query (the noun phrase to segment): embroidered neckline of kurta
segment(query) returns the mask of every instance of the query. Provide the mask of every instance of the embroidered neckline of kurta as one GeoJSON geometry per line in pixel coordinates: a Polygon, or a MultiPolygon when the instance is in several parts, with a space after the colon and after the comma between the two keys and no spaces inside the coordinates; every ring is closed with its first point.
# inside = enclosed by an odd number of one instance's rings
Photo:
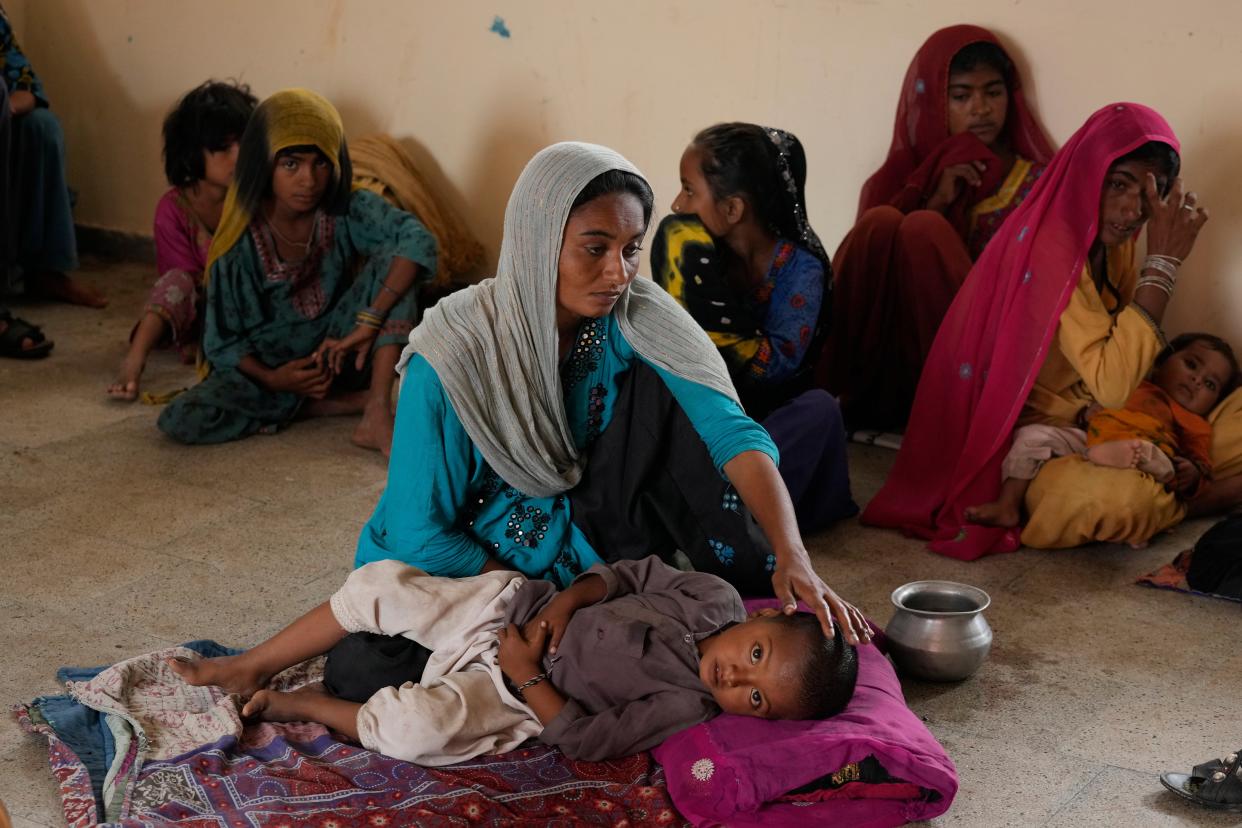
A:
{"type": "Polygon", "coordinates": [[[319,210],[312,233],[313,241],[307,255],[299,261],[282,260],[278,253],[276,242],[266,221],[258,214],[251,223],[249,229],[265,279],[269,282],[286,282],[289,286],[289,298],[295,310],[306,319],[315,319],[326,309],[327,301],[321,283],[321,268],[323,259],[332,246],[335,233],[335,218],[319,210]]]}
{"type": "Polygon", "coordinates": [[[562,368],[562,380],[567,390],[585,378],[597,368],[604,351],[604,344],[607,339],[605,319],[585,319],[580,325],[575,343],[562,368]]]}

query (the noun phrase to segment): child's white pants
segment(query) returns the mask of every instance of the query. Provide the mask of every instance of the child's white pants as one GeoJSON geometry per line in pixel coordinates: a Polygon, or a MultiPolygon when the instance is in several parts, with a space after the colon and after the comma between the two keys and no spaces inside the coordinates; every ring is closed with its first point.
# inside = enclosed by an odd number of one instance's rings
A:
{"type": "Polygon", "coordinates": [[[329,602],[337,621],[349,632],[363,631],[410,638],[433,651],[418,685],[408,681],[400,687],[380,690],[361,707],[356,720],[362,746],[391,757],[424,765],[447,765],[485,754],[509,751],[543,730],[535,714],[506,688],[497,660],[498,648],[497,629],[503,625],[507,606],[526,579],[518,572],[496,571],[465,578],[433,577],[416,568],[394,561],[379,561],[356,569],[329,602]]]}

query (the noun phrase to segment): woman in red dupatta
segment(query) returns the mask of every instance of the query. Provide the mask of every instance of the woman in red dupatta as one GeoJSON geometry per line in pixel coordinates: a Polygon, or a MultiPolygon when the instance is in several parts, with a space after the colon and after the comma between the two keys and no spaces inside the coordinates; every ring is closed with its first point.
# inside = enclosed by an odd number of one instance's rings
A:
{"type": "MultiPolygon", "coordinates": [[[[1035,406],[1061,420],[1074,414],[1054,407],[1101,387],[1101,374],[1072,373],[1084,360],[1070,356],[1064,327],[1074,310],[1074,325],[1095,324],[1096,338],[1082,350],[1110,356],[1112,374],[1132,377],[1132,388],[1112,380],[1107,394],[1124,400],[1147,372],[1163,338],[1158,327],[1169,296],[1156,286],[1136,285],[1132,238],[1149,218],[1148,252],[1185,259],[1206,216],[1175,180],[1166,198],[1156,193],[1154,181],[1144,181],[1141,197],[1132,195],[1128,219],[1108,213],[1109,191],[1126,155],[1152,142],[1165,145],[1176,171],[1177,138],[1162,116],[1138,104],[1114,104],[1097,111],[1055,156],[1032,193],[1008,220],[978,260],[946,316],[928,358],[901,451],[885,485],[864,511],[864,523],[899,529],[930,540],[932,550],[964,560],[1018,547],[1019,530],[968,525],[962,516],[967,507],[994,500],[1001,486],[1001,464],[1010,444],[1012,430],[1028,403],[1037,404],[1033,389],[1048,398],[1035,406]],[[1048,392],[1048,367],[1071,372],[1061,398],[1048,392]],[[1081,300],[1085,294],[1095,304],[1088,309],[1081,300]]],[[[1047,506],[1040,519],[1082,520],[1075,505],[1093,499],[1096,485],[1113,485],[1097,474],[1086,483],[1074,477],[1073,457],[1050,462],[1040,477],[1062,463],[1056,499],[1062,514],[1047,506]]],[[[1110,472],[1121,487],[1128,485],[1118,475],[1161,487],[1130,471],[1091,467],[1094,472],[1110,472]]],[[[1095,536],[1089,525],[1079,539],[1122,540],[1131,528],[1118,528],[1116,537],[1095,536]]]]}
{"type": "Polygon", "coordinates": [[[1022,202],[1053,153],[1049,142],[1025,100],[1019,75],[992,32],[976,26],[958,25],[935,32],[917,53],[905,76],[888,158],[862,187],[858,221],[834,256],[834,307],[829,337],[819,364],[819,384],[840,397],[850,427],[898,429],[905,423],[923,362],[944,314],[974,261],[1006,216],[1022,202]]]}

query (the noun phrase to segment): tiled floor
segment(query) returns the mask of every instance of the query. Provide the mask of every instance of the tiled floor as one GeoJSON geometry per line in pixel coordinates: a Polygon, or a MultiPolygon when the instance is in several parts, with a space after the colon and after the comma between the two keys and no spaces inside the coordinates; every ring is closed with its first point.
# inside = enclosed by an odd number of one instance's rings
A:
{"type": "MultiPolygon", "coordinates": [[[[163,438],[154,427],[156,408],[114,403],[103,397],[149,279],[145,266],[92,264],[84,272],[113,297],[105,311],[36,304],[16,307],[58,340],[53,357],[37,363],[0,360],[0,593],[0,698],[16,701],[57,690],[53,674],[58,665],[96,665],[199,636],[249,646],[324,598],[348,571],[356,535],[383,487],[386,466],[379,456],[351,446],[349,419],[299,423],[284,433],[219,447],[186,450],[163,438]]],[[[946,578],[977,584],[994,597],[988,617],[996,636],[992,658],[974,678],[956,685],[907,684],[908,701],[949,749],[962,775],[957,802],[938,826],[1239,825],[1235,820],[1187,807],[1159,787],[1157,771],[1182,768],[1242,745],[1242,724],[1235,712],[1242,657],[1232,631],[1240,610],[1234,604],[1139,588],[1131,582],[1187,546],[1208,524],[1190,524],[1139,552],[1117,547],[1018,553],[967,564],[931,555],[916,542],[850,522],[809,540],[819,572],[844,595],[887,622],[891,589],[911,579],[946,578]]],[[[64,824],[42,745],[10,724],[0,727],[0,794],[19,827],[64,824]]],[[[886,449],[854,447],[850,458],[859,499],[873,495],[894,456],[886,449]]],[[[193,374],[166,352],[153,357],[146,387],[165,390],[190,383],[193,374]]]]}

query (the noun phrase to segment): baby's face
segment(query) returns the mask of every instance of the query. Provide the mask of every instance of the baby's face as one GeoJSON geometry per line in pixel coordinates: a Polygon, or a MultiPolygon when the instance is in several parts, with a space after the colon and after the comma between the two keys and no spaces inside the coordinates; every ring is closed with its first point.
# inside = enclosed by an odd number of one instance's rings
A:
{"type": "Polygon", "coordinates": [[[700,677],[723,712],[771,719],[797,718],[801,663],[806,647],[803,636],[789,628],[765,620],[774,610],[768,610],[700,642],[700,677]]]}
{"type": "Polygon", "coordinates": [[[1219,400],[1220,392],[1228,383],[1231,371],[1229,362],[1223,354],[1211,348],[1203,341],[1194,341],[1184,348],[1172,354],[1155,371],[1153,381],[1173,399],[1191,412],[1201,415],[1207,415],[1219,400]]]}

